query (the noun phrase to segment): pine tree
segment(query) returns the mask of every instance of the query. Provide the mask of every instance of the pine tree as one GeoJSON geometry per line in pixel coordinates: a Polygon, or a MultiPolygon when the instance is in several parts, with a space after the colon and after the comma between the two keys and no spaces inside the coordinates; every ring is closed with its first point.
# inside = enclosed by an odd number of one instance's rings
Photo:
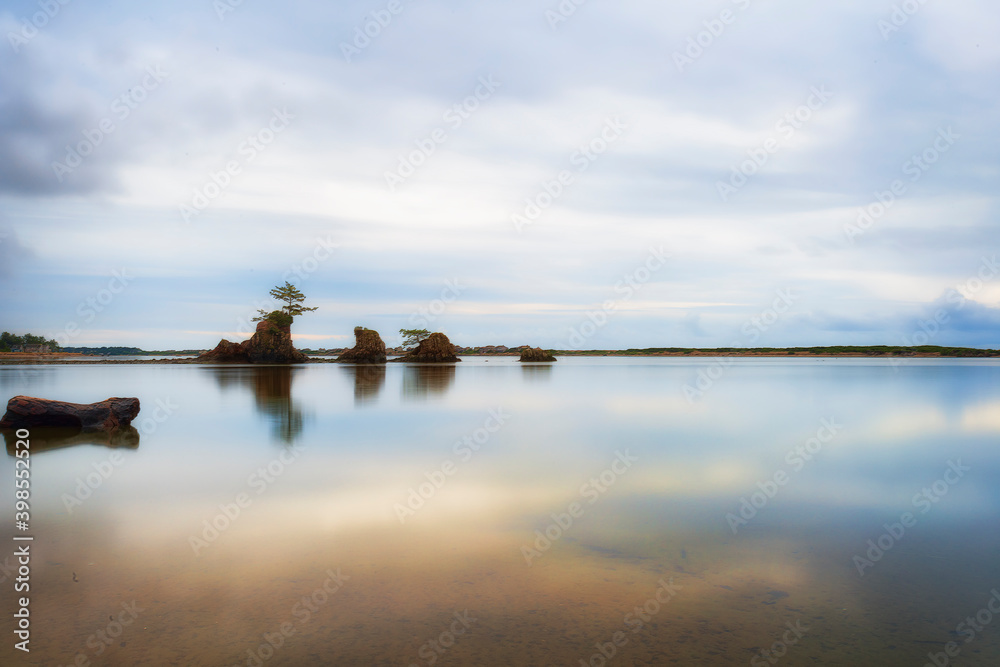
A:
{"type": "MultiPolygon", "coordinates": [[[[293,318],[306,312],[318,310],[318,307],[306,307],[300,304],[307,298],[293,285],[286,280],[284,286],[277,286],[270,290],[270,294],[275,300],[285,302],[280,311],[272,311],[275,313],[283,313],[289,317],[293,318]]],[[[253,321],[259,321],[270,318],[271,313],[263,309],[259,309],[260,316],[253,318],[253,321]]]]}

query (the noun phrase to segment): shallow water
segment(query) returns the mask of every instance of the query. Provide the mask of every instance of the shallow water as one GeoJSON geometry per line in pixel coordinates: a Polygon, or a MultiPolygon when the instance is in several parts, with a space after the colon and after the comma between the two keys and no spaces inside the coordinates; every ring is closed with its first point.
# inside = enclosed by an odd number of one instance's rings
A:
{"type": "MultiPolygon", "coordinates": [[[[955,664],[1000,664],[1000,615],[989,610],[991,591],[1000,590],[1000,548],[1000,362],[948,360],[766,359],[568,358],[551,365],[520,365],[512,358],[471,358],[455,366],[210,367],[183,365],[0,366],[0,398],[24,394],[81,402],[135,395],[142,401],[137,440],[32,435],[31,654],[14,651],[9,626],[0,650],[0,664],[69,665],[81,654],[93,664],[124,665],[660,665],[664,664],[923,665],[954,640],[955,664]]],[[[14,443],[0,466],[3,489],[14,487],[14,443]]],[[[15,609],[12,571],[0,568],[5,609],[15,609]]],[[[0,510],[13,519],[13,493],[3,493],[0,510]]],[[[9,519],[0,564],[14,550],[9,519]]]]}

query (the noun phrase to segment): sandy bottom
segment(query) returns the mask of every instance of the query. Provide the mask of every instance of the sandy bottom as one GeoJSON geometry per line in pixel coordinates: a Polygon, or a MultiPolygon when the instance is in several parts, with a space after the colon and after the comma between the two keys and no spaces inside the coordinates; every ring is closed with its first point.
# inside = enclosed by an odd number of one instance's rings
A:
{"type": "MultiPolygon", "coordinates": [[[[236,525],[196,557],[182,533],[151,541],[104,519],[104,524],[63,521],[39,525],[33,549],[31,654],[14,652],[8,639],[0,649],[1,664],[71,665],[79,654],[100,665],[595,665],[748,664],[759,655],[764,665],[920,665],[954,638],[954,626],[986,605],[992,580],[999,587],[996,529],[971,541],[966,529],[957,540],[941,533],[920,535],[900,544],[862,578],[850,560],[865,536],[798,533],[794,540],[764,530],[740,536],[659,526],[643,535],[629,529],[568,533],[528,566],[520,550],[532,535],[520,526],[486,531],[475,526],[399,527],[315,534],[258,524],[236,525]],[[761,650],[774,648],[774,664],[761,657],[761,650]],[[135,620],[123,609],[134,603],[135,620]],[[264,635],[280,646],[271,651],[264,635]]],[[[988,626],[970,643],[961,645],[963,664],[999,664],[1000,627],[988,626]]],[[[5,609],[13,608],[12,592],[4,584],[5,609]]]]}

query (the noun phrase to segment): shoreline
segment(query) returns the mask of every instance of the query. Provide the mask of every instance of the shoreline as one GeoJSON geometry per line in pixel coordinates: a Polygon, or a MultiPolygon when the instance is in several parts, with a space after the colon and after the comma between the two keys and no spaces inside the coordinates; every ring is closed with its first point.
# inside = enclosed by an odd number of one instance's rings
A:
{"type": "MultiPolygon", "coordinates": [[[[971,348],[957,348],[960,353],[946,354],[929,351],[899,350],[880,352],[840,351],[813,352],[811,348],[782,348],[739,351],[729,348],[711,349],[632,350],[550,351],[557,357],[634,357],[719,358],[724,357],[765,358],[819,358],[900,359],[983,359],[1000,358],[1000,350],[991,350],[971,348]]],[[[155,364],[218,365],[218,362],[200,361],[196,358],[118,359],[111,357],[89,357],[80,353],[64,353],[66,354],[21,355],[0,354],[0,365],[34,365],[155,364]]],[[[518,357],[519,353],[479,354],[458,354],[462,357],[518,357]]],[[[304,364],[337,363],[335,359],[310,357],[304,364]]],[[[300,365],[296,364],[255,364],[260,365],[300,365]]],[[[236,365],[256,365],[252,364],[231,364],[236,365]]]]}

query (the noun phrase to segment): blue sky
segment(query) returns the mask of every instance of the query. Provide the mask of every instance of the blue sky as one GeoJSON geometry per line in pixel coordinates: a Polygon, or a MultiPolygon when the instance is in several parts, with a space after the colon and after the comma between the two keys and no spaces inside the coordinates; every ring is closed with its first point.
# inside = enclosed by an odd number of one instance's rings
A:
{"type": "Polygon", "coordinates": [[[997,266],[1000,68],[1000,7],[990,1],[804,3],[791,1],[467,3],[435,0],[273,4],[245,1],[63,3],[0,2],[0,311],[0,329],[57,337],[68,345],[132,345],[148,348],[209,348],[221,338],[239,339],[270,288],[288,278],[320,308],[293,325],[299,346],[343,346],[357,324],[377,329],[391,346],[404,326],[442,330],[458,345],[527,344],[555,347],[737,346],[922,343],[1000,348],[1000,270],[997,266]]]}

